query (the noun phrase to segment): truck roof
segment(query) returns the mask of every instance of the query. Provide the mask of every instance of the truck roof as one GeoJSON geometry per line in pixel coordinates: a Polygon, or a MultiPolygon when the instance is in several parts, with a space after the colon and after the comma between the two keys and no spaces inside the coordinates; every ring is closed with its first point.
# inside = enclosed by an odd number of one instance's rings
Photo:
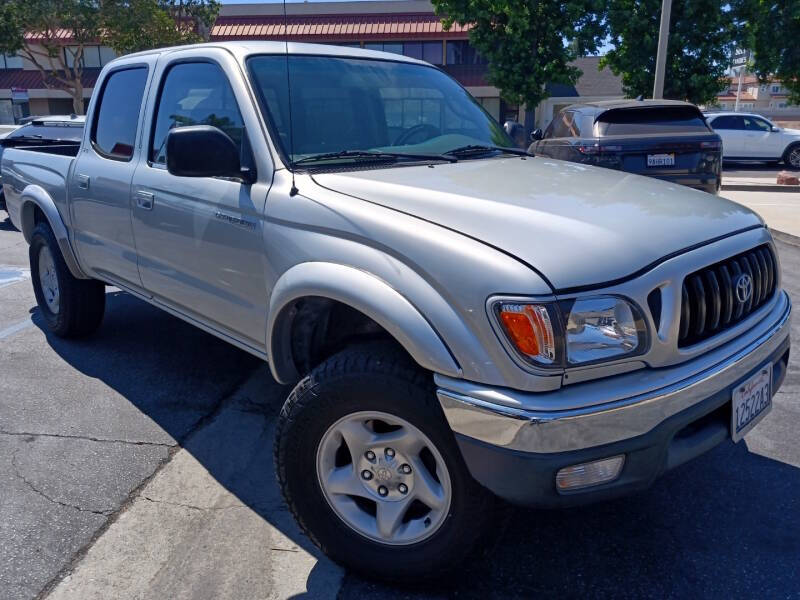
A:
{"type": "Polygon", "coordinates": [[[126,55],[115,59],[112,63],[134,57],[157,55],[165,55],[181,50],[197,48],[224,48],[238,57],[244,57],[257,54],[278,54],[317,55],[360,58],[369,58],[411,63],[431,66],[426,62],[398,54],[343,46],[309,43],[274,41],[222,41],[154,49],[126,55]]]}

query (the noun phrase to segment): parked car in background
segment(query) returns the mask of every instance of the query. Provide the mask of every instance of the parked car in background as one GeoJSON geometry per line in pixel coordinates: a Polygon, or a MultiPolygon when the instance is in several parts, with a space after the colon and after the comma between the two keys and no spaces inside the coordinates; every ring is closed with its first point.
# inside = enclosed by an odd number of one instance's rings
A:
{"type": "MultiPolygon", "coordinates": [[[[48,146],[52,150],[52,145],[72,145],[79,144],[82,137],[85,120],[83,116],[70,115],[66,116],[57,116],[39,117],[6,133],[0,133],[0,162],[2,158],[3,148],[7,146],[26,147],[48,146]]],[[[2,183],[2,176],[0,172],[0,209],[5,210],[5,198],[2,183]]]]}
{"type": "Polygon", "coordinates": [[[706,123],[704,116],[696,106],[687,102],[664,100],[615,100],[575,104],[562,109],[554,118],[544,132],[537,130],[532,133],[533,141],[529,150],[537,155],[620,170],[658,178],[717,194],[721,183],[721,139],[706,123]]]}
{"type": "Polygon", "coordinates": [[[787,166],[800,169],[800,130],[779,127],[769,120],[757,114],[736,112],[705,113],[708,123],[721,138],[723,143],[723,161],[745,161],[782,162],[787,166]]]}
{"type": "MultiPolygon", "coordinates": [[[[0,129],[0,142],[9,135],[9,134],[13,132],[16,127],[12,127],[2,126],[2,129],[0,129]]],[[[2,177],[0,174],[0,209],[5,210],[5,200],[2,185],[2,177]]],[[[0,162],[2,159],[2,152],[3,148],[0,144],[0,162]]]]}

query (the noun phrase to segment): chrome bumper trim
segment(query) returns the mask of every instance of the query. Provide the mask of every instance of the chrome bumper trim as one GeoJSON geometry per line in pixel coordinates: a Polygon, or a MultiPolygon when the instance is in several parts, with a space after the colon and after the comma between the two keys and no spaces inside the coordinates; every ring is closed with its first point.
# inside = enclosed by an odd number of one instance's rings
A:
{"type": "MultiPolygon", "coordinates": [[[[692,363],[703,360],[702,356],[681,365],[689,376],[676,382],[662,381],[662,385],[627,398],[619,399],[619,388],[609,395],[609,402],[565,410],[529,410],[524,405],[541,405],[542,395],[488,387],[439,375],[435,376],[438,397],[447,419],[453,431],[506,449],[540,453],[552,453],[577,450],[619,441],[642,435],[673,415],[692,406],[733,384],[744,375],[764,362],[786,341],[790,332],[791,302],[785,292],[780,291],[785,301],[775,310],[780,313],[764,319],[750,332],[758,336],[744,347],[736,348],[735,341],[730,343],[736,350],[709,368],[693,373],[692,363]],[[499,402],[486,400],[493,397],[498,398],[499,402]]],[[[605,389],[616,380],[626,387],[639,373],[631,373],[601,380],[605,389]]],[[[552,398],[568,391],[569,387],[546,395],[552,398]]]]}

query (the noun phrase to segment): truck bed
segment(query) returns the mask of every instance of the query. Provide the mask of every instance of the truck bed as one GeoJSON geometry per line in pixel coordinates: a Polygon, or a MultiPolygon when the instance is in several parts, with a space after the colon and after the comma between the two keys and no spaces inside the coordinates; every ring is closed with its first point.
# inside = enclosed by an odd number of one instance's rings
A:
{"type": "Polygon", "coordinates": [[[67,183],[73,162],[79,148],[77,144],[47,144],[43,145],[18,147],[4,147],[0,169],[8,213],[13,223],[17,228],[21,228],[20,204],[22,192],[30,185],[39,186],[51,197],[65,224],[69,225],[69,212],[67,208],[67,183]]]}

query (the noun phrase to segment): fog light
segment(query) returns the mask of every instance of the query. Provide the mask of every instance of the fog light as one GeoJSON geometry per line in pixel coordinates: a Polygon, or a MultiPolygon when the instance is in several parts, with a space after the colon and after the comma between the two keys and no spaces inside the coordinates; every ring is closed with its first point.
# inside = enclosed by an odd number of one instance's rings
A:
{"type": "Polygon", "coordinates": [[[560,469],[556,476],[556,484],[559,491],[565,491],[583,488],[596,485],[614,480],[619,476],[625,459],[624,455],[571,466],[560,469]]]}

